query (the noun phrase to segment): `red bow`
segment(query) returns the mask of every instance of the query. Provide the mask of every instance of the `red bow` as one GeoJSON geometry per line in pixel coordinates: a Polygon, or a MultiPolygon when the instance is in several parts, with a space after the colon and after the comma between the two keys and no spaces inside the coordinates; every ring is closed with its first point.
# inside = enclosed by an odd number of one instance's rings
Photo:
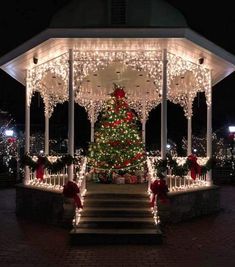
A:
{"type": "Polygon", "coordinates": [[[39,180],[43,180],[44,174],[44,169],[45,159],[43,157],[39,156],[38,158],[36,170],[36,178],[41,179],[39,180]]]}
{"type": "Polygon", "coordinates": [[[63,194],[65,197],[72,198],[73,198],[75,203],[78,209],[79,208],[83,208],[81,201],[81,200],[78,194],[80,193],[80,190],[76,183],[71,181],[68,181],[66,185],[65,184],[63,190],[63,194]]]}
{"type": "Polygon", "coordinates": [[[191,174],[191,178],[195,180],[196,179],[196,175],[198,174],[201,175],[201,167],[197,162],[197,157],[194,155],[190,155],[189,154],[188,159],[190,162],[190,168],[191,174]]]}
{"type": "Polygon", "coordinates": [[[168,188],[165,180],[162,179],[158,179],[151,183],[150,188],[153,194],[151,201],[151,207],[154,207],[154,205],[156,197],[157,196],[159,200],[163,203],[166,203],[168,199],[167,200],[167,196],[168,188]]]}

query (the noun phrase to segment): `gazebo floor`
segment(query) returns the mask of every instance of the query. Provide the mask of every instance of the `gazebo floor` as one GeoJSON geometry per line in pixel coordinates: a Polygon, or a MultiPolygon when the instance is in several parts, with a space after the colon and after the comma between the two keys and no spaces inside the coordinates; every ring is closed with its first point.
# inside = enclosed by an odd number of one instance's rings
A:
{"type": "Polygon", "coordinates": [[[124,194],[142,194],[147,193],[147,191],[148,183],[134,184],[107,184],[97,183],[92,181],[88,181],[90,182],[87,182],[87,193],[105,193],[124,194]]]}

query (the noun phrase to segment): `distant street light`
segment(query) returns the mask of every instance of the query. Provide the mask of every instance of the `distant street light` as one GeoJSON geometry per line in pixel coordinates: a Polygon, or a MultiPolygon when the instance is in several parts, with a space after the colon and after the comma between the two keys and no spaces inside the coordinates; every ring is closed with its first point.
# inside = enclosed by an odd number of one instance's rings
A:
{"type": "Polygon", "coordinates": [[[229,132],[231,133],[235,133],[235,126],[229,126],[229,132]]]}
{"type": "Polygon", "coordinates": [[[11,129],[6,129],[4,133],[5,135],[5,136],[9,137],[13,137],[14,133],[15,132],[11,129]]]}
{"type": "Polygon", "coordinates": [[[171,147],[170,143],[169,145],[168,143],[166,146],[167,149],[170,149],[171,147]]]}

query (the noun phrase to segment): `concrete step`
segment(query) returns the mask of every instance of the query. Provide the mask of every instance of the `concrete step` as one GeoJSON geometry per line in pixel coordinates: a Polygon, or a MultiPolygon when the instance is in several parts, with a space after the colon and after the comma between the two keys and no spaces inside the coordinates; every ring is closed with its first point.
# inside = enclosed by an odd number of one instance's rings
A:
{"type": "Polygon", "coordinates": [[[156,227],[155,222],[154,224],[153,218],[149,217],[131,217],[127,218],[113,217],[82,217],[79,223],[78,227],[81,228],[88,228],[109,229],[113,229],[111,228],[120,229],[130,228],[134,229],[138,228],[139,229],[155,229],[156,227]]]}
{"type": "Polygon", "coordinates": [[[89,207],[115,207],[113,208],[120,207],[131,207],[136,208],[140,207],[145,208],[149,208],[150,206],[150,204],[149,199],[135,199],[130,198],[114,199],[101,198],[97,198],[89,199],[88,197],[88,199],[84,201],[84,208],[89,207]]]}
{"type": "Polygon", "coordinates": [[[137,200],[144,199],[148,198],[148,194],[146,193],[137,193],[139,194],[131,193],[115,193],[99,192],[100,193],[87,192],[85,196],[85,200],[86,198],[93,199],[101,198],[103,199],[107,198],[108,199],[116,199],[120,200],[124,198],[125,199],[131,198],[132,199],[139,199],[137,200]]]}
{"type": "Polygon", "coordinates": [[[96,207],[94,208],[84,208],[82,212],[81,211],[81,216],[90,217],[152,217],[151,210],[150,208],[136,208],[116,207],[96,207]]]}
{"type": "Polygon", "coordinates": [[[72,245],[85,245],[108,244],[149,244],[147,245],[154,244],[162,244],[162,234],[160,230],[156,228],[154,229],[134,229],[130,228],[122,229],[99,229],[95,228],[83,229],[78,228],[74,229],[70,232],[70,241],[72,245]]]}
{"type": "Polygon", "coordinates": [[[92,244],[162,244],[162,237],[161,232],[154,222],[152,211],[150,205],[149,197],[147,193],[135,193],[133,194],[129,192],[122,193],[114,193],[114,189],[110,193],[98,191],[94,192],[90,191],[84,198],[84,207],[81,213],[81,218],[77,227],[70,232],[70,236],[71,244],[77,245],[92,244]]]}

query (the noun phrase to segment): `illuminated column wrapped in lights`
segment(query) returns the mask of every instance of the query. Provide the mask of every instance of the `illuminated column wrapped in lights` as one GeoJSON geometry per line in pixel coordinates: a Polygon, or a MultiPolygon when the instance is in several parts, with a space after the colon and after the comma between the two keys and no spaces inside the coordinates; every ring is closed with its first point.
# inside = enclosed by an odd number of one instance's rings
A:
{"type": "Polygon", "coordinates": [[[162,88],[161,114],[161,158],[164,159],[166,158],[166,154],[167,136],[167,51],[165,48],[163,51],[163,60],[162,83],[162,88]]]}
{"type": "MultiPolygon", "coordinates": [[[[32,88],[28,85],[30,84],[29,73],[30,72],[26,71],[26,85],[25,104],[25,154],[28,154],[30,151],[30,108],[32,93],[32,88]]],[[[28,184],[30,177],[30,173],[29,166],[25,166],[24,180],[24,184],[28,184]]]]}
{"type": "Polygon", "coordinates": [[[146,100],[143,101],[142,110],[142,121],[141,119],[142,125],[142,140],[145,146],[146,140],[146,100]]]}
{"type": "MultiPolygon", "coordinates": [[[[71,49],[69,49],[69,80],[68,84],[69,90],[69,97],[68,110],[69,108],[68,117],[68,154],[73,157],[74,155],[74,82],[73,63],[74,65],[73,58],[73,50],[71,49]]],[[[71,181],[73,180],[73,164],[72,164],[68,166],[68,180],[71,181]]]]}
{"type": "Polygon", "coordinates": [[[45,155],[49,155],[49,116],[46,112],[45,115],[45,155]]]}
{"type": "Polygon", "coordinates": [[[189,91],[188,92],[188,97],[187,106],[188,104],[187,109],[188,109],[187,116],[187,123],[188,127],[187,136],[187,155],[191,155],[192,151],[192,99],[191,99],[189,91]]]}
{"type": "MultiPolygon", "coordinates": [[[[208,158],[212,158],[212,92],[211,75],[211,71],[208,76],[209,76],[208,78],[209,80],[208,87],[205,91],[206,95],[207,109],[207,156],[208,158]]],[[[213,184],[212,177],[212,172],[211,170],[207,172],[207,181],[209,185],[213,184]]]]}
{"type": "Polygon", "coordinates": [[[95,122],[94,113],[94,108],[93,101],[91,101],[91,120],[90,118],[91,126],[91,139],[90,137],[91,142],[94,142],[94,126],[95,122]]]}

